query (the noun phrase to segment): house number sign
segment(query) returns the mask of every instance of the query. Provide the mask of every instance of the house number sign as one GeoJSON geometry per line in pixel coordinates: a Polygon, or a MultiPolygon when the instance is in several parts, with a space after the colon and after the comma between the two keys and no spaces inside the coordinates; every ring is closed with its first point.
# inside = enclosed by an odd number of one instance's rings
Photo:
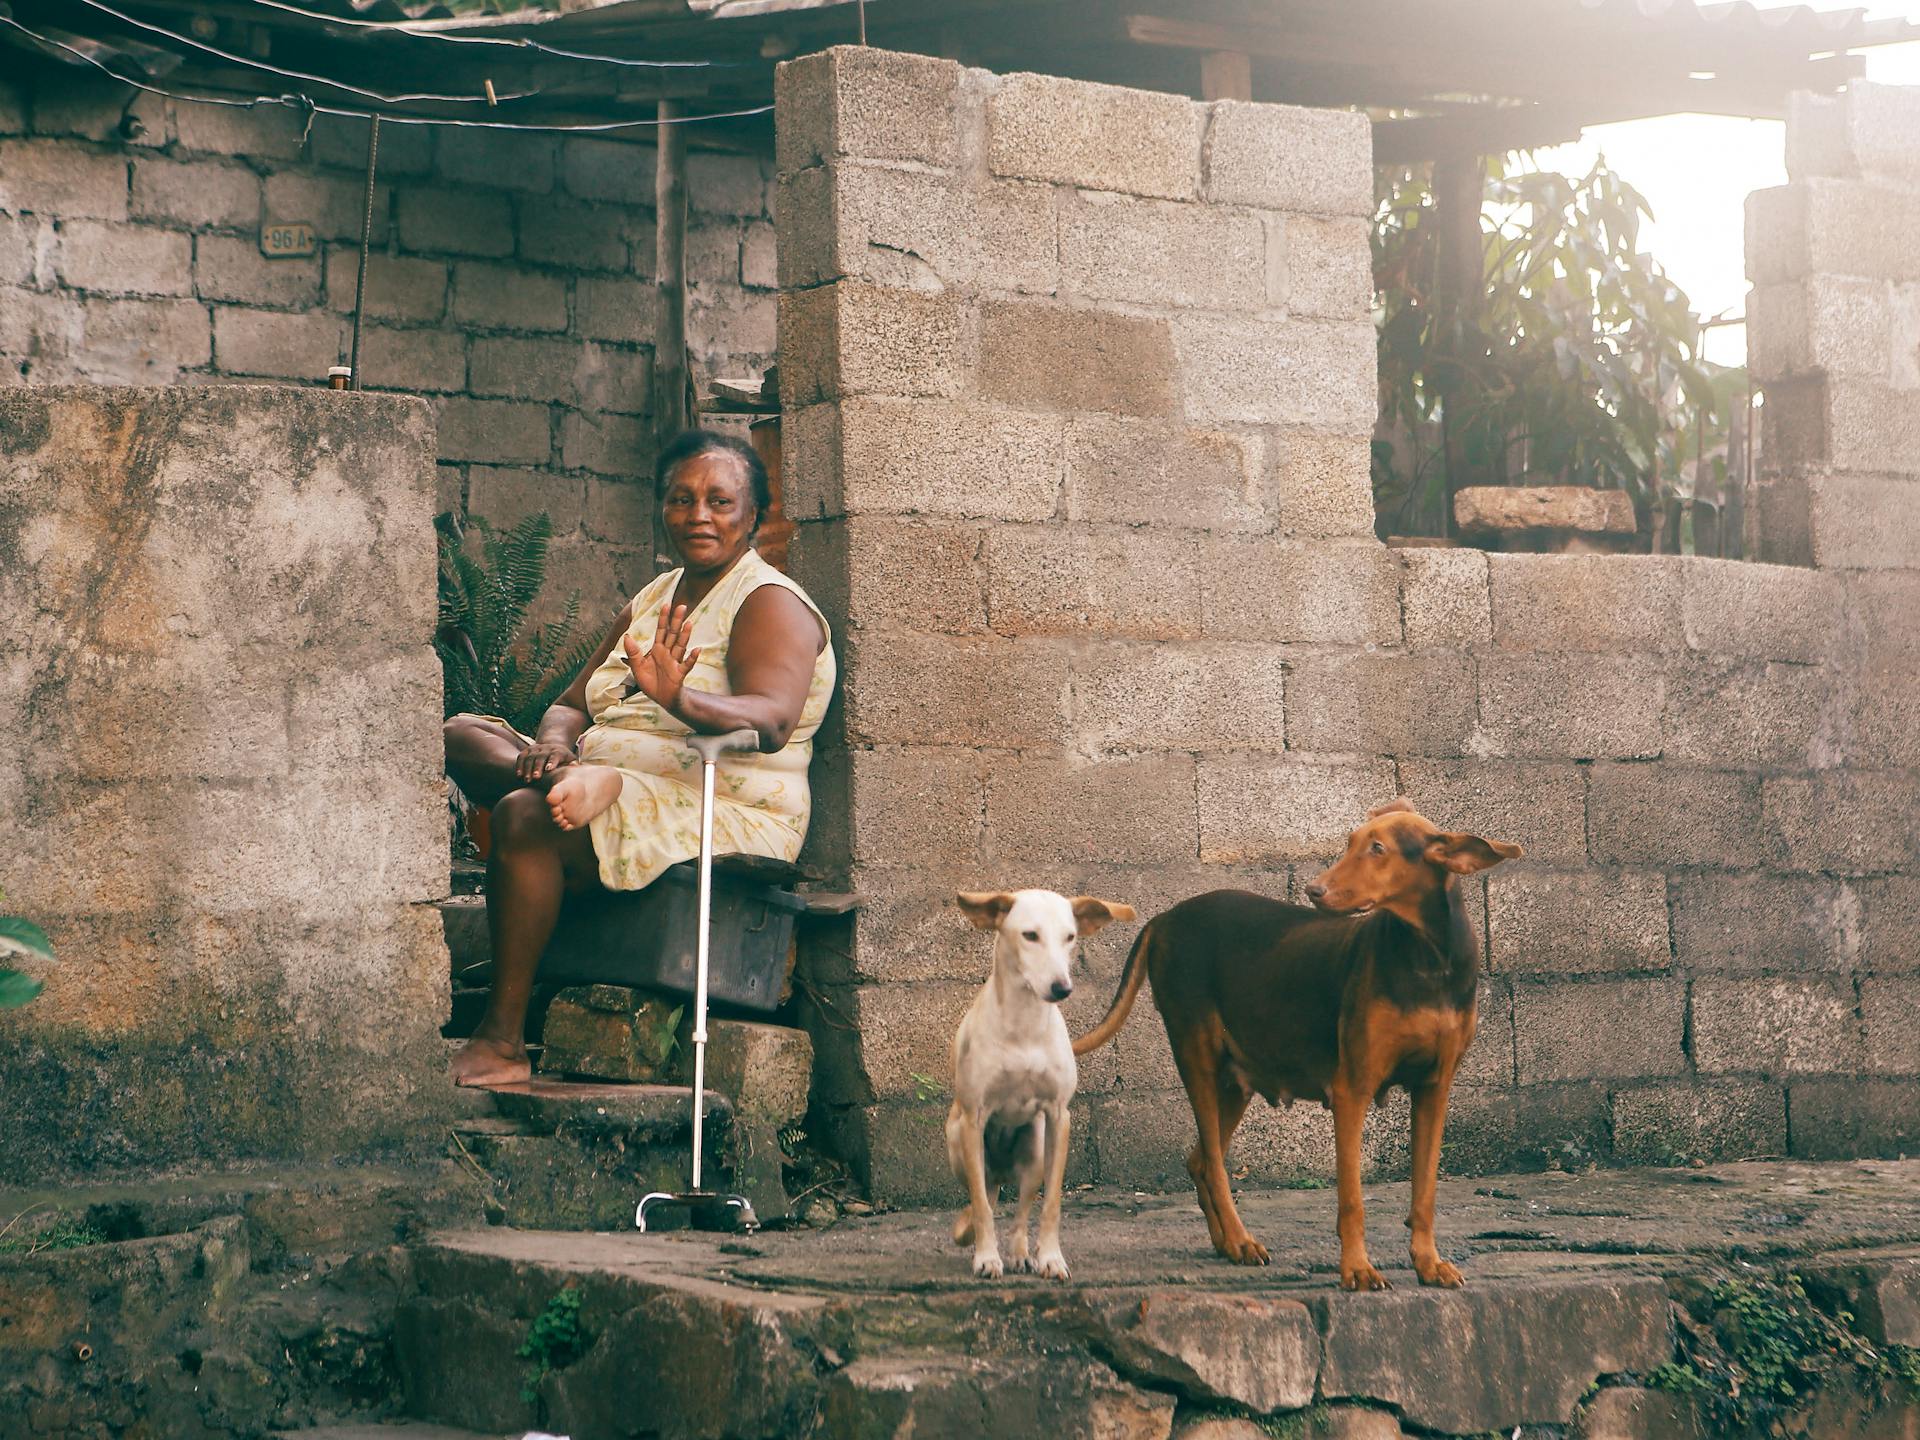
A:
{"type": "Polygon", "coordinates": [[[294,258],[310,256],[316,253],[317,246],[313,225],[303,222],[287,222],[264,225],[261,231],[260,246],[263,255],[269,258],[294,258]]]}

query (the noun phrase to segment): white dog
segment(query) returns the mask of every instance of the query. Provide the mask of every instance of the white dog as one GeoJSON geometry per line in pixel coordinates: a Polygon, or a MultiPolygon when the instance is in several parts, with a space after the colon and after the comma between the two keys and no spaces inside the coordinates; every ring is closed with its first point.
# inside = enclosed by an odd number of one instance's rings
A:
{"type": "Polygon", "coordinates": [[[1057,1005],[1072,993],[1070,967],[1077,940],[1112,921],[1133,921],[1137,913],[1128,905],[1086,897],[1068,899],[1048,890],[1023,890],[1016,893],[961,893],[957,901],[974,925],[995,931],[992,974],[958,1026],[952,1046],[954,1098],[945,1126],[952,1172],[966,1184],[970,1203],[956,1218],[953,1234],[956,1245],[973,1244],[973,1274],[998,1279],[1004,1271],[995,1228],[994,1201],[1002,1181],[1013,1178],[1019,1187],[1010,1248],[1013,1267],[1063,1281],[1069,1274],[1058,1236],[1069,1127],[1068,1106],[1077,1085],[1077,1068],[1067,1027],[1057,1005]],[[1029,1260],[1027,1219],[1044,1177],[1045,1191],[1036,1254],[1029,1260]]]}

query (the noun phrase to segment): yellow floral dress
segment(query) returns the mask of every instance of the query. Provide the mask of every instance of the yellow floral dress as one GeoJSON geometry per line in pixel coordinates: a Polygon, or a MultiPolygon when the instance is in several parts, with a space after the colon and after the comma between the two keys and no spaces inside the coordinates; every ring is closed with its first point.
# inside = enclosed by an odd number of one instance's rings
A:
{"type": "MultiPolygon", "coordinates": [[[[618,768],[624,782],[617,802],[589,823],[602,883],[612,890],[644,888],[672,865],[699,854],[700,761],[684,741],[692,730],[638,691],[626,694],[633,678],[622,646],[618,644],[589,678],[584,697],[593,723],[578,742],[581,761],[618,768]]],[[[753,854],[791,861],[798,857],[811,817],[808,772],[814,735],[823,719],[837,676],[831,644],[820,650],[800,719],[786,745],[775,754],[727,753],[716,764],[715,854],[753,854]]],[[[690,645],[701,651],[684,685],[709,694],[731,694],[726,663],[731,630],[740,607],[762,585],[780,585],[797,595],[828,630],[825,618],[800,586],[749,550],[692,611],[690,645]]],[[[651,648],[661,608],[670,603],[683,572],[675,570],[657,578],[634,599],[630,634],[643,650],[651,648]]]]}

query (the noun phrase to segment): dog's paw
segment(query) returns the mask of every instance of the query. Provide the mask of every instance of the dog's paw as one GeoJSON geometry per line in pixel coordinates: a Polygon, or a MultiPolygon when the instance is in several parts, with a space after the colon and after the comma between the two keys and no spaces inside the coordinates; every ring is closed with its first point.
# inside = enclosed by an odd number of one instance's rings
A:
{"type": "Polygon", "coordinates": [[[1265,1246],[1243,1231],[1238,1237],[1230,1237],[1217,1247],[1220,1253],[1234,1263],[1247,1266],[1264,1266],[1270,1263],[1270,1254],[1265,1246]]]}
{"type": "Polygon", "coordinates": [[[1044,1278],[1063,1281],[1069,1278],[1069,1268],[1061,1252],[1054,1250],[1041,1252],[1032,1262],[1031,1269],[1040,1276],[1044,1278]]]}
{"type": "Polygon", "coordinates": [[[1422,1285],[1443,1288],[1459,1288],[1464,1282],[1460,1271],[1452,1264],[1443,1260],[1437,1260],[1430,1267],[1419,1270],[1419,1280],[1422,1285]]]}
{"type": "Polygon", "coordinates": [[[1003,1277],[1004,1267],[1000,1255],[996,1252],[976,1253],[973,1259],[972,1270],[975,1277],[986,1279],[999,1279],[1003,1277]]]}
{"type": "Polygon", "coordinates": [[[1351,1268],[1342,1267],[1341,1286],[1346,1291],[1384,1291],[1392,1288],[1390,1283],[1371,1263],[1364,1262],[1351,1268]]]}

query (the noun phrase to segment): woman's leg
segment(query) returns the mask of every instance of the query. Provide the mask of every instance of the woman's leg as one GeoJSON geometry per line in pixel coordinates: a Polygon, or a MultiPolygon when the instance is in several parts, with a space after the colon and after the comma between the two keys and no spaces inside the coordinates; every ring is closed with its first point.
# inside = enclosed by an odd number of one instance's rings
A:
{"type": "Polygon", "coordinates": [[[452,1066],[456,1083],[470,1085],[509,1083],[529,1079],[530,1066],[524,1044],[524,1028],[537,966],[555,927],[565,892],[596,883],[598,865],[587,830],[563,831],[556,826],[543,794],[525,787],[509,791],[494,807],[493,840],[487,875],[487,909],[493,961],[492,988],[486,1013],[469,1042],[456,1055],[452,1066]]]}
{"type": "MultiPolygon", "coordinates": [[[[509,727],[468,714],[447,719],[443,727],[446,771],[472,804],[492,808],[508,793],[529,784],[515,775],[515,764],[527,747],[525,741],[509,727]]],[[[537,789],[545,789],[545,781],[534,782],[537,789]]]]}

